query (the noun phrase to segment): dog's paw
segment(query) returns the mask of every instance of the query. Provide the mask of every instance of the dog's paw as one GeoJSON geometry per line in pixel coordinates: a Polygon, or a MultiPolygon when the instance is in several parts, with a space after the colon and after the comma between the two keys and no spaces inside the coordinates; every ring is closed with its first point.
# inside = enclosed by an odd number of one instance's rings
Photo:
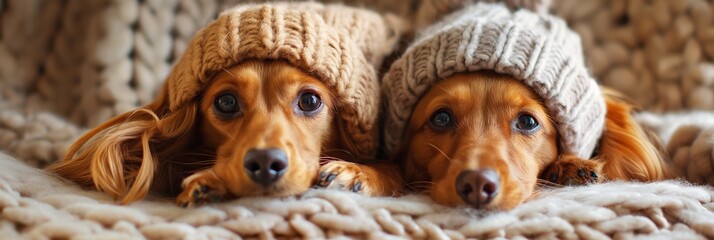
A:
{"type": "Polygon", "coordinates": [[[193,207],[205,204],[217,202],[224,200],[227,196],[227,192],[224,186],[218,181],[217,182],[214,174],[201,172],[190,176],[183,181],[183,191],[176,199],[178,204],[183,207],[193,207]]]}
{"type": "Polygon", "coordinates": [[[602,164],[595,160],[586,160],[578,158],[574,156],[564,156],[559,158],[545,169],[541,174],[540,178],[560,185],[573,186],[584,185],[594,183],[598,183],[604,180],[602,173],[602,164]]]}
{"type": "Polygon", "coordinates": [[[374,195],[374,183],[368,177],[369,173],[365,172],[369,170],[356,163],[341,161],[332,161],[322,166],[318,171],[319,175],[317,180],[316,185],[320,187],[324,187],[330,189],[335,189],[346,190],[370,196],[374,195]]]}

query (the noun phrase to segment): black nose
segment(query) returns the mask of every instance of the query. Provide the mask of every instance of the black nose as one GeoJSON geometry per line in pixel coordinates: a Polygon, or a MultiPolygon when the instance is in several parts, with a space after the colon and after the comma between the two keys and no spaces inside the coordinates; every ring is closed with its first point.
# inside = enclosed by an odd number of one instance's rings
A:
{"type": "Polygon", "coordinates": [[[499,178],[497,173],[490,169],[483,169],[481,170],[468,170],[462,171],[456,179],[456,190],[458,195],[462,198],[464,202],[476,208],[483,208],[495,198],[499,191],[499,178]]]}
{"type": "Polygon", "coordinates": [[[278,180],[286,171],[288,166],[288,161],[286,153],[283,150],[275,148],[267,148],[265,149],[252,149],[247,152],[244,157],[244,166],[248,174],[253,181],[262,185],[267,186],[272,184],[278,180]]]}

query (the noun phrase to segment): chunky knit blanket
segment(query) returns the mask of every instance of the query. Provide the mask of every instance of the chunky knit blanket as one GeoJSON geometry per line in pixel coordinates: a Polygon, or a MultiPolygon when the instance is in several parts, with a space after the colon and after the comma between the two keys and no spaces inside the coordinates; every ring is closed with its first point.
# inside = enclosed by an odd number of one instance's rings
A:
{"type": "Polygon", "coordinates": [[[349,192],[322,190],[313,190],[299,197],[281,199],[269,198],[248,198],[192,209],[184,209],[163,200],[146,200],[126,206],[116,205],[104,194],[79,189],[73,184],[65,182],[3,154],[0,161],[0,237],[10,239],[127,239],[131,238],[168,239],[282,238],[287,237],[312,238],[330,238],[345,237],[391,239],[408,238],[453,239],[476,238],[579,238],[598,239],[644,237],[659,237],[663,239],[699,239],[714,238],[714,188],[696,187],[683,182],[674,181],[651,183],[615,182],[584,187],[550,190],[545,188],[531,200],[511,211],[496,213],[483,213],[465,209],[452,209],[434,204],[425,196],[407,196],[399,198],[368,198],[349,192]]]}

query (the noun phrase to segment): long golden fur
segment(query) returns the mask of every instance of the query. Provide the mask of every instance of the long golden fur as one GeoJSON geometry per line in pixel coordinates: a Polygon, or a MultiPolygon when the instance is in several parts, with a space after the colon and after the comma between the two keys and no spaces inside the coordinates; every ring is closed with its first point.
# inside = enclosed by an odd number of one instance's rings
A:
{"type": "Polygon", "coordinates": [[[422,97],[412,114],[398,158],[402,159],[405,179],[412,188],[429,193],[436,202],[448,205],[469,205],[476,208],[489,209],[511,209],[530,197],[546,179],[556,184],[569,185],[583,184],[610,179],[652,181],[668,177],[668,168],[656,143],[632,117],[633,107],[611,90],[603,90],[607,106],[606,126],[593,160],[580,159],[559,150],[557,130],[541,100],[532,90],[512,77],[483,71],[454,75],[436,84],[422,97]]]}

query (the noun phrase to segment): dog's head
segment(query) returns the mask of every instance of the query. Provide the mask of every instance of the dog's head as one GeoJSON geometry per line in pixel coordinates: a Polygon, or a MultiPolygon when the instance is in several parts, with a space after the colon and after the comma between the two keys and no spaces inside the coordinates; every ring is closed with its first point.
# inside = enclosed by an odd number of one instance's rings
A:
{"type": "Polygon", "coordinates": [[[513,78],[488,72],[477,72],[452,76],[433,85],[417,104],[410,119],[401,156],[405,159],[406,178],[415,187],[427,191],[436,202],[449,205],[459,205],[464,204],[483,209],[511,209],[530,196],[535,186],[539,172],[556,159],[558,152],[556,128],[539,97],[529,88],[513,78]]]}
{"type": "Polygon", "coordinates": [[[236,196],[255,195],[267,195],[284,196],[303,192],[311,186],[317,173],[322,146],[333,141],[335,102],[330,90],[321,81],[290,65],[280,62],[261,62],[244,63],[228,69],[216,75],[200,98],[200,129],[202,138],[207,144],[216,148],[216,160],[214,169],[219,178],[224,181],[229,192],[236,196]]]}

